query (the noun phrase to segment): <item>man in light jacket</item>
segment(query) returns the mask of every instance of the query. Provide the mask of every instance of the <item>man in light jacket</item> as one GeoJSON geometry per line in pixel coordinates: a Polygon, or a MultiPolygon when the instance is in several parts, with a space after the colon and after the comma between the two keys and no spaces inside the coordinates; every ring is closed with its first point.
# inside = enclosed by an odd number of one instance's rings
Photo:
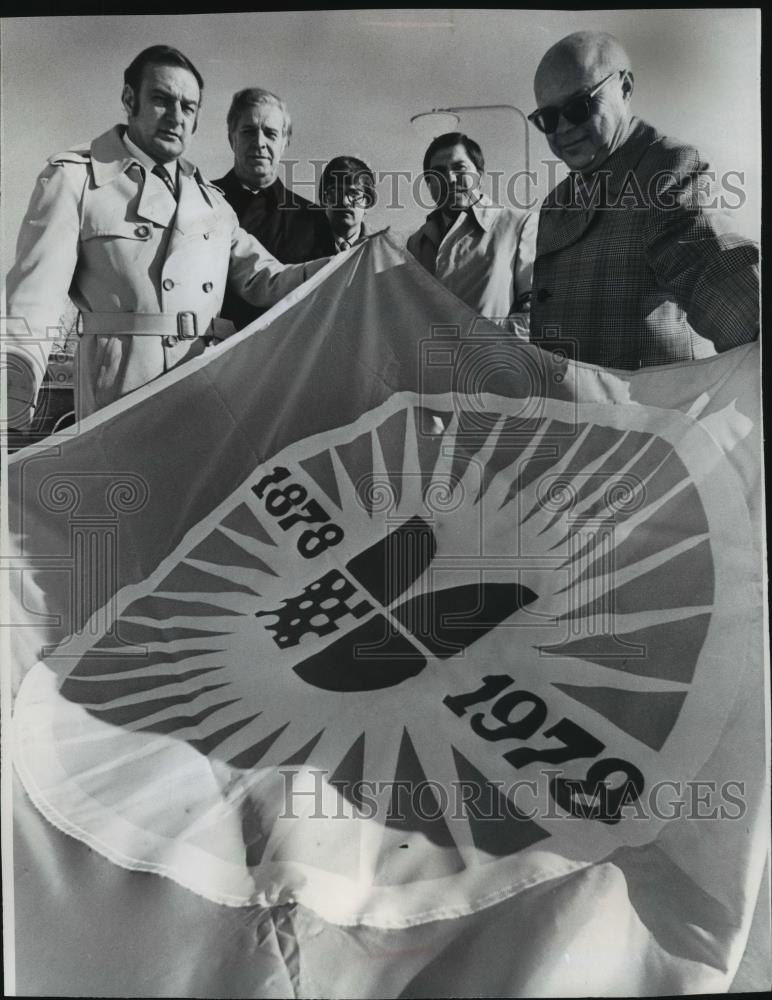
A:
{"type": "Polygon", "coordinates": [[[218,320],[226,284],[251,304],[264,308],[272,305],[322,267],[326,261],[284,266],[243,230],[221,193],[183,155],[199,120],[203,80],[193,65],[179,50],[159,45],[142,51],[126,70],[122,99],[129,126],[116,126],[90,143],[52,156],[39,178],[19,234],[16,261],[7,278],[8,427],[26,429],[65,299],[69,296],[81,312],[75,391],[77,416],[81,419],[203,352],[206,346],[234,328],[218,320]]]}

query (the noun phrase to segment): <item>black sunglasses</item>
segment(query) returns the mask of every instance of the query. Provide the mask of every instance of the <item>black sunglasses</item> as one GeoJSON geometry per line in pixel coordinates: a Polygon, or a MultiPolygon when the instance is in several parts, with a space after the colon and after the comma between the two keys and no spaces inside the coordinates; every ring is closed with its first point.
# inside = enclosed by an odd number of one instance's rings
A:
{"type": "Polygon", "coordinates": [[[573,98],[560,107],[550,106],[538,109],[526,117],[542,132],[546,134],[552,134],[557,129],[561,115],[572,125],[582,124],[589,120],[592,113],[592,101],[608,81],[624,71],[614,71],[602,80],[588,92],[573,98]]]}

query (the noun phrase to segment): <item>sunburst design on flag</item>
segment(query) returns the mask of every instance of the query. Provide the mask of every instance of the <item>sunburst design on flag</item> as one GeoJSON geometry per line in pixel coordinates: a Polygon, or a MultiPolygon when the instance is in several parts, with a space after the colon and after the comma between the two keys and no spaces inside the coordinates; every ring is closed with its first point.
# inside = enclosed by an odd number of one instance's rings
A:
{"type": "Polygon", "coordinates": [[[125,865],[163,872],[211,899],[236,904],[296,897],[334,919],[387,923],[428,918],[439,909],[476,908],[538,878],[587,864],[621,845],[650,841],[661,823],[634,810],[610,816],[573,808],[593,801],[592,787],[572,794],[566,779],[632,788],[629,806],[659,779],[691,776],[707,755],[710,741],[696,739],[692,720],[709,705],[717,726],[738,679],[719,667],[724,656],[742,657],[727,595],[738,580],[731,549],[744,544],[724,502],[732,487],[704,489],[717,459],[698,424],[645,408],[547,403],[537,416],[524,416],[524,402],[491,396],[480,411],[458,409],[458,397],[437,397],[426,411],[413,394],[401,394],[350,426],[297,443],[253,472],[230,499],[193,529],[147,581],[118,594],[110,628],[95,644],[82,640],[81,656],[58,688],[45,670],[20,701],[24,775],[35,799],[54,821],[125,865]],[[429,433],[431,415],[442,415],[445,433],[429,433]],[[526,789],[529,813],[515,794],[526,789]]]}

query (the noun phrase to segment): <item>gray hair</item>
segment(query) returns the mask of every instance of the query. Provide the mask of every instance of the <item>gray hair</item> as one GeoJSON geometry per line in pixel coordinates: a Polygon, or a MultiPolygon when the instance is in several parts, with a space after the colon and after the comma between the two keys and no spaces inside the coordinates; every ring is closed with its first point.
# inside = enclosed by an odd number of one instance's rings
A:
{"type": "Polygon", "coordinates": [[[292,133],[292,127],[290,115],[285,102],[273,92],[257,87],[243,89],[234,94],[227,117],[227,124],[229,137],[235,129],[242,112],[249,107],[265,103],[275,106],[282,112],[284,124],[283,129],[284,135],[289,139],[292,133]]]}

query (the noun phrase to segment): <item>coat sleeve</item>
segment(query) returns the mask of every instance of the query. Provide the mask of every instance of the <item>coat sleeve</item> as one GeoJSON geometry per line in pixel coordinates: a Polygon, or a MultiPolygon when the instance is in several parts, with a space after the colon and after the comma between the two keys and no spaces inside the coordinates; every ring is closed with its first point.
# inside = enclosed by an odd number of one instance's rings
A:
{"type": "Polygon", "coordinates": [[[269,308],[327,264],[330,258],[326,257],[304,263],[283,265],[269,253],[256,238],[247,233],[237,225],[234,214],[234,228],[231,241],[231,253],[228,280],[229,287],[242,298],[254,306],[264,309],[269,308]]]}
{"type": "Polygon", "coordinates": [[[79,163],[58,160],[50,163],[39,176],[20,229],[15,262],[8,275],[6,286],[6,328],[4,340],[8,391],[8,425],[22,430],[28,426],[38,390],[46,369],[50,347],[58,339],[60,319],[66,304],[77,261],[80,229],[80,204],[86,172],[85,161],[79,163]]]}
{"type": "Polygon", "coordinates": [[[719,352],[756,339],[759,332],[759,253],[756,244],[732,231],[725,214],[720,212],[720,193],[712,190],[712,176],[695,149],[682,146],[666,150],[648,183],[650,205],[645,232],[645,258],[661,284],[667,288],[684,311],[693,330],[711,341],[719,352]]]}

